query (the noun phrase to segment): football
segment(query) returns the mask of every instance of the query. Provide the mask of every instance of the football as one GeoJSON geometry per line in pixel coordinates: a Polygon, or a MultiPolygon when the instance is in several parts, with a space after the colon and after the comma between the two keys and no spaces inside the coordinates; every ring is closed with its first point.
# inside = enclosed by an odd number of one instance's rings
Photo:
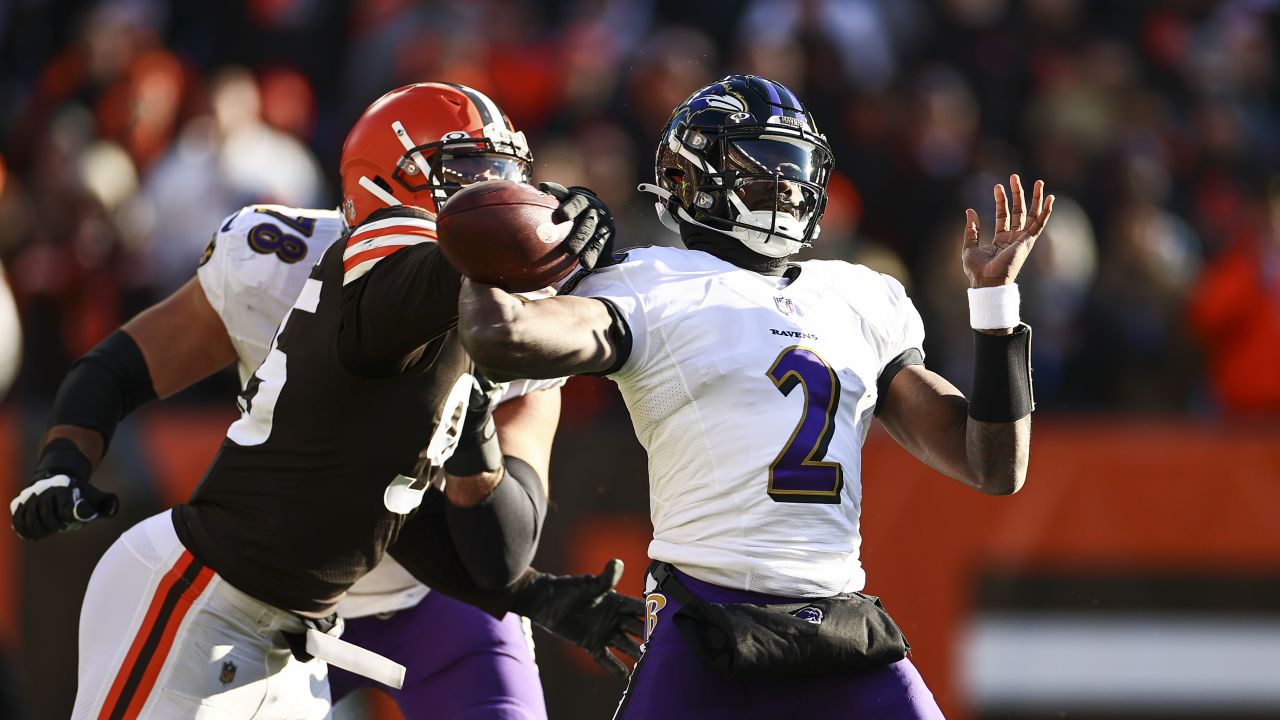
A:
{"type": "Polygon", "coordinates": [[[567,276],[577,265],[577,257],[563,248],[563,241],[572,224],[567,222],[557,224],[552,221],[552,213],[559,203],[554,197],[526,184],[503,180],[491,180],[468,186],[451,197],[437,217],[438,242],[445,256],[461,273],[475,281],[495,285],[511,292],[525,292],[541,289],[567,276]]]}

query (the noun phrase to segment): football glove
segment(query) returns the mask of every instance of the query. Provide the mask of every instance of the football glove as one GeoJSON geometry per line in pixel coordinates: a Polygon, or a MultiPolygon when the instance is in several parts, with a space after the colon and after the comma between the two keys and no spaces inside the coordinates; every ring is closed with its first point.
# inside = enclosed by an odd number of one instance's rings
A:
{"type": "Polygon", "coordinates": [[[43,471],[37,473],[31,484],[11,501],[12,527],[21,537],[31,540],[38,540],[57,532],[75,530],[96,519],[115,516],[119,505],[117,496],[100,490],[88,482],[63,473],[53,474],[43,471]]]}
{"type": "Polygon", "coordinates": [[[624,567],[620,559],[609,560],[599,575],[562,576],[540,573],[526,586],[520,590],[511,610],[527,617],[545,630],[586,650],[599,665],[618,677],[626,677],[629,668],[609,651],[613,648],[636,660],[640,654],[640,646],[636,639],[643,636],[645,605],[641,599],[619,594],[613,591],[622,576],[624,567]]]}
{"type": "Polygon", "coordinates": [[[556,222],[574,221],[565,241],[567,248],[578,256],[580,265],[587,270],[612,264],[612,249],[615,230],[613,218],[608,208],[592,190],[581,186],[566,187],[557,183],[543,182],[538,185],[539,189],[551,195],[561,202],[559,206],[553,213],[552,220],[556,222]]]}

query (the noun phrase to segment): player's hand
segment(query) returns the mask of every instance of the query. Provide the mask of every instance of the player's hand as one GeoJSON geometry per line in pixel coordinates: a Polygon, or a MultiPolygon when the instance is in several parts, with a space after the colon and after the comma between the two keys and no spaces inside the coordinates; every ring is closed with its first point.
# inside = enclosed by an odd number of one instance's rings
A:
{"type": "Polygon", "coordinates": [[[116,495],[102,491],[89,483],[64,474],[49,475],[42,473],[10,503],[13,529],[24,539],[38,540],[57,532],[75,530],[96,519],[116,516],[119,504],[116,495]]]}
{"type": "Polygon", "coordinates": [[[610,647],[634,659],[639,659],[640,647],[637,639],[643,635],[645,606],[641,599],[619,594],[613,591],[623,574],[622,560],[614,559],[609,561],[599,575],[564,576],[541,574],[522,591],[512,609],[519,614],[524,615],[549,632],[586,650],[603,668],[620,677],[625,677],[629,671],[627,666],[610,652],[610,647]]]}
{"type": "Polygon", "coordinates": [[[612,264],[612,248],[615,231],[613,219],[610,211],[600,198],[590,189],[580,186],[566,187],[557,183],[543,182],[538,185],[539,189],[551,195],[561,202],[559,206],[553,213],[552,218],[557,223],[573,220],[573,225],[565,240],[566,246],[579,257],[579,264],[588,270],[612,264]]]}
{"type": "Polygon", "coordinates": [[[1038,179],[1034,184],[1029,208],[1024,202],[1024,193],[1018,174],[1010,176],[1012,207],[1003,185],[994,185],[995,217],[995,231],[988,241],[980,241],[980,223],[977,212],[971,208],[967,209],[962,256],[964,270],[973,288],[998,286],[1014,282],[1031,250],[1050,218],[1054,201],[1054,195],[1044,196],[1044,182],[1038,179]]]}

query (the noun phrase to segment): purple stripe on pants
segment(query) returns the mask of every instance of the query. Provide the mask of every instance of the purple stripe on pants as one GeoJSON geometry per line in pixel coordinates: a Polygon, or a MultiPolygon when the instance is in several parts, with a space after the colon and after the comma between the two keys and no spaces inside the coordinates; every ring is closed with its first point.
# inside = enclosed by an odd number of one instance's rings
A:
{"type": "Polygon", "coordinates": [[[406,720],[547,720],[540,677],[519,617],[509,612],[501,622],[478,609],[432,591],[416,606],[382,619],[375,616],[348,620],[342,638],[406,665],[405,686],[398,691],[332,666],[328,669],[333,701],[366,686],[385,692],[395,700],[406,720]]]}
{"type": "MultiPolygon", "coordinates": [[[[767,720],[831,718],[856,718],[860,720],[937,720],[944,718],[929,690],[908,658],[877,670],[844,676],[770,682],[730,680],[705,666],[684,640],[670,619],[682,605],[667,594],[658,599],[650,595],[648,605],[652,614],[656,605],[662,605],[649,620],[651,631],[641,660],[637,666],[614,720],[767,720]]],[[[679,572],[680,578],[695,597],[712,602],[791,603],[800,600],[729,589],[699,581],[679,572]]]]}

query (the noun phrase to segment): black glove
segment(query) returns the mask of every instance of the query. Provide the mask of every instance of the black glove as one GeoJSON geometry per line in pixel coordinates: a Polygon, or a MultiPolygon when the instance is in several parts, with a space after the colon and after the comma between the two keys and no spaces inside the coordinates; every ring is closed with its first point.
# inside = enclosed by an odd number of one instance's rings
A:
{"type": "Polygon", "coordinates": [[[90,462],[68,438],[58,438],[47,444],[41,454],[41,459],[31,482],[10,504],[13,529],[24,539],[38,540],[57,532],[78,529],[84,524],[102,517],[113,517],[118,511],[118,498],[91,485],[87,480],[91,471],[90,462]]]}
{"type": "Polygon", "coordinates": [[[605,669],[620,677],[626,677],[629,668],[609,651],[610,646],[636,660],[640,654],[639,644],[633,637],[643,637],[645,606],[643,600],[613,592],[623,573],[623,562],[618,559],[609,560],[600,575],[560,576],[540,573],[520,591],[512,607],[513,611],[529,618],[548,632],[583,648],[605,669]]]}
{"type": "Polygon", "coordinates": [[[543,182],[538,185],[539,189],[551,195],[561,202],[559,206],[553,213],[552,220],[557,223],[572,220],[573,226],[566,237],[565,244],[579,259],[580,265],[588,270],[613,264],[612,249],[615,230],[612,215],[608,208],[592,190],[581,186],[566,187],[557,183],[543,182]]]}
{"type": "Polygon", "coordinates": [[[460,477],[495,471],[502,466],[502,452],[498,441],[492,413],[501,395],[503,388],[501,384],[492,382],[477,372],[475,378],[455,451],[444,463],[444,468],[449,474],[460,477]]]}

